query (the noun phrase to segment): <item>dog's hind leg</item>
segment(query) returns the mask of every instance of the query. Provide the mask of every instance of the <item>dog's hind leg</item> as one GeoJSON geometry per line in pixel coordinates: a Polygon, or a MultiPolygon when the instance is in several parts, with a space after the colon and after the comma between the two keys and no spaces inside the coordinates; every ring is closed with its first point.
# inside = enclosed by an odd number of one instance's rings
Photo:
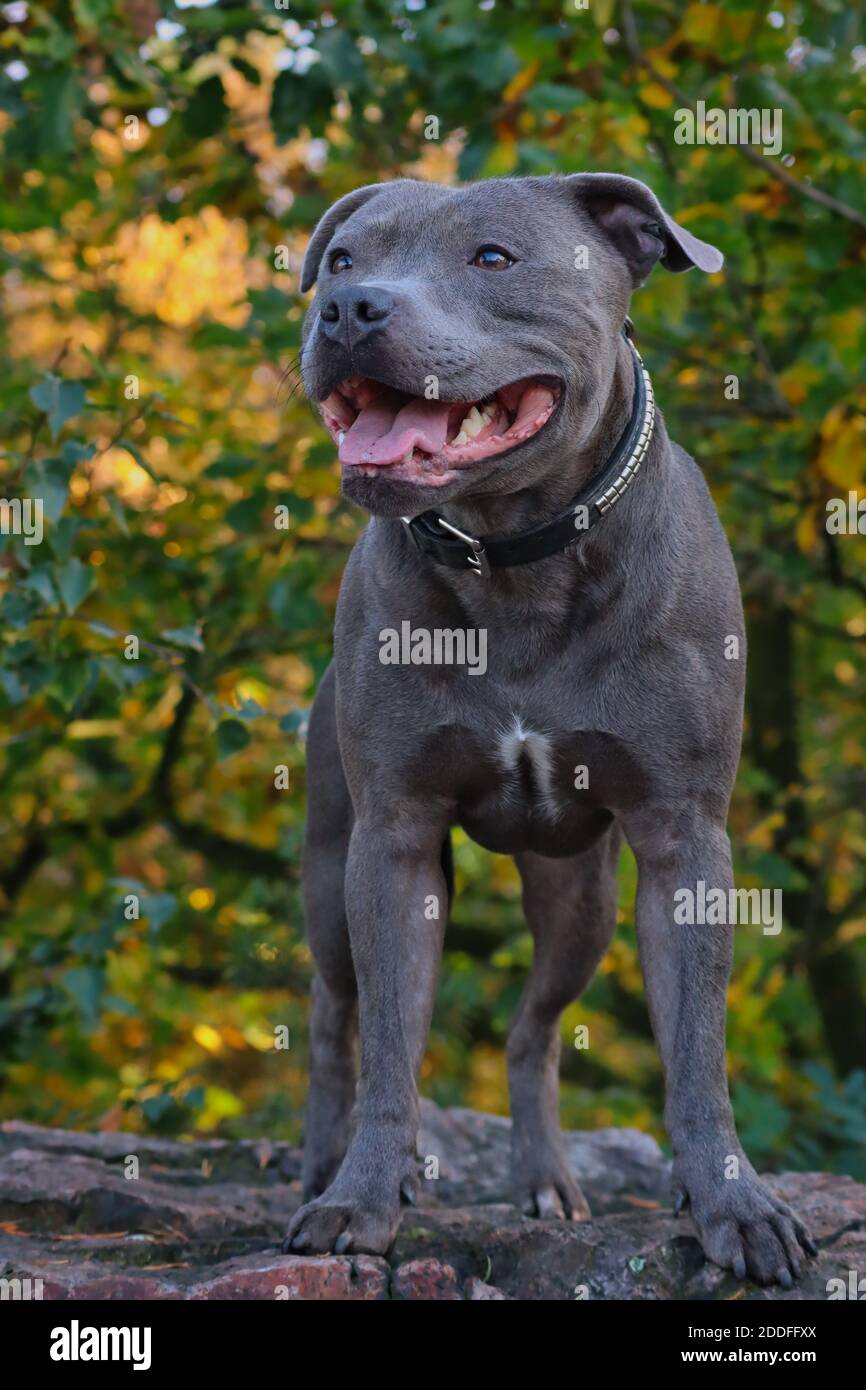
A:
{"type": "Polygon", "coordinates": [[[348,1147],[355,1094],[355,1057],[357,1030],[357,989],[349,942],[344,895],[345,865],[352,825],[352,804],[343,771],[336,731],[334,669],[330,666],[320,686],[311,714],[307,746],[307,794],[308,808],[304,854],[304,896],[306,928],[316,967],[312,990],[309,1079],[304,1138],[303,1186],[305,1201],[320,1194],[330,1183],[348,1147]]]}
{"type": "Polygon", "coordinates": [[[559,1122],[559,1021],[562,1010],[580,994],[591,979],[612,938],[616,917],[616,872],[621,839],[618,829],[612,825],[596,843],[574,859],[549,859],[530,853],[514,856],[522,879],[524,909],[534,940],[534,960],[509,1033],[507,1050],[512,1117],[512,1185],[516,1204],[528,1214],[548,1218],[587,1219],[590,1211],[567,1162],[559,1122]]]}

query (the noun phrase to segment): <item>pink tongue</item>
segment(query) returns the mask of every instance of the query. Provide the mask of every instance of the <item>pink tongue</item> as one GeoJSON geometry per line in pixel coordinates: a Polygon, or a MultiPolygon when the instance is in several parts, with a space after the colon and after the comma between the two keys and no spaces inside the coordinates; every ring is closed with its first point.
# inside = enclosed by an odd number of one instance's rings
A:
{"type": "Polygon", "coordinates": [[[445,445],[450,407],[449,403],[436,400],[413,399],[401,407],[402,395],[386,388],[373,402],[362,409],[340,445],[339,456],[341,462],[350,465],[366,464],[387,465],[399,462],[416,447],[432,455],[439,454],[445,445]]]}

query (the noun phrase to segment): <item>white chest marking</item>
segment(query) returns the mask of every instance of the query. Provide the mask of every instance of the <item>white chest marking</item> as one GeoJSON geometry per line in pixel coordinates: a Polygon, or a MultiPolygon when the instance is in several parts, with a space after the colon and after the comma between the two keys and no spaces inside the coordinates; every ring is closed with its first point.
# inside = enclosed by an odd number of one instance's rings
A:
{"type": "Polygon", "coordinates": [[[549,816],[556,817],[563,812],[557,801],[553,787],[553,756],[549,738],[526,727],[518,716],[514,714],[511,726],[501,731],[498,737],[498,760],[506,773],[516,773],[523,758],[527,759],[537,788],[542,809],[549,816]]]}

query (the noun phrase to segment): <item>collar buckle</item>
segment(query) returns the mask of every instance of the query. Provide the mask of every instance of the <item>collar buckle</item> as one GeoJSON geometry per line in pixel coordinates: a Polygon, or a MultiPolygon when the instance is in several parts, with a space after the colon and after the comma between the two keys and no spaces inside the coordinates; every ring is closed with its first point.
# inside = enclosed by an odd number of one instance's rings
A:
{"type": "Polygon", "coordinates": [[[467,564],[472,571],[482,577],[489,577],[490,567],[482,541],[463,532],[440,516],[436,516],[436,520],[439,526],[445,529],[467,545],[469,552],[467,556],[467,564]]]}

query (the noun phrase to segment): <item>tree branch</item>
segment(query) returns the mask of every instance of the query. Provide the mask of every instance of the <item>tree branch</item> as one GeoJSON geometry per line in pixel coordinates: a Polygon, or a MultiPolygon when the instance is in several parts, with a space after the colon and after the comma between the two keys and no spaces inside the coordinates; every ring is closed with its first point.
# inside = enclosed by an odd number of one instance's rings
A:
{"type": "MultiPolygon", "coordinates": [[[[803,199],[809,200],[866,229],[866,215],[830,195],[814,185],[802,182],[789,173],[786,168],[745,145],[733,145],[735,152],[763,171],[767,176],[780,183],[803,199]]],[[[690,99],[681,89],[659,70],[642,49],[635,19],[630,0],[621,0],[622,25],[627,49],[632,59],[650,73],[654,81],[670,94],[679,104],[695,113],[690,99]]]]}

